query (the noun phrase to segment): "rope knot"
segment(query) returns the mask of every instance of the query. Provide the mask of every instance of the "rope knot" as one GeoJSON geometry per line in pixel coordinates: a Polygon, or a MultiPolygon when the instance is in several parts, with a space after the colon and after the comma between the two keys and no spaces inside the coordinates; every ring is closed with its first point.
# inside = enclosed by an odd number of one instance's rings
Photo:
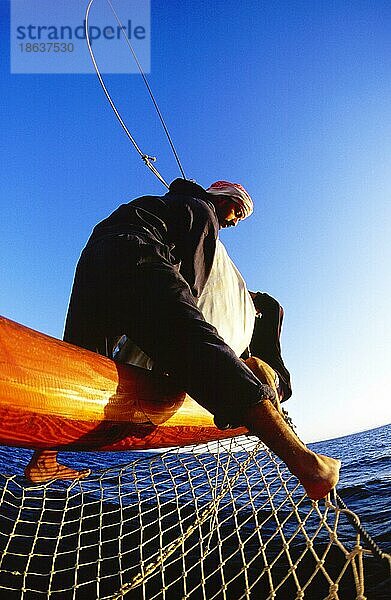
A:
{"type": "Polygon", "coordinates": [[[142,159],[144,162],[144,163],[148,165],[148,163],[152,162],[156,162],[157,158],[153,156],[150,156],[146,154],[142,154],[142,159]]]}

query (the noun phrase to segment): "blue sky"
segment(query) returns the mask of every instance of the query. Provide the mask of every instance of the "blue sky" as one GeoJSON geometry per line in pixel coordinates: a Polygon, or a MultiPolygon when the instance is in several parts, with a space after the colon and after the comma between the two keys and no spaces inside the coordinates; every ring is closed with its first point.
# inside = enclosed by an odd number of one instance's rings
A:
{"type": "MultiPolygon", "coordinates": [[[[187,176],[206,186],[218,178],[241,182],[248,188],[257,206],[254,215],[232,231],[222,232],[222,239],[252,290],[266,291],[279,299],[286,313],[283,335],[284,354],[294,382],[294,394],[287,407],[305,440],[317,440],[365,429],[390,422],[391,330],[389,315],[391,244],[391,4],[383,1],[225,1],[204,2],[151,0],[151,72],[148,77],[174,139],[187,176]]],[[[56,337],[61,336],[75,264],[92,227],[122,202],[146,193],[164,193],[164,188],[145,168],[118,125],[94,75],[10,75],[9,40],[9,2],[1,0],[1,160],[3,175],[0,185],[2,217],[0,226],[1,262],[0,314],[56,337]]],[[[105,79],[131,131],[146,152],[158,156],[158,167],[168,181],[180,175],[139,75],[110,75],[105,79]]],[[[105,9],[103,0],[96,0],[95,12],[105,9]]]]}

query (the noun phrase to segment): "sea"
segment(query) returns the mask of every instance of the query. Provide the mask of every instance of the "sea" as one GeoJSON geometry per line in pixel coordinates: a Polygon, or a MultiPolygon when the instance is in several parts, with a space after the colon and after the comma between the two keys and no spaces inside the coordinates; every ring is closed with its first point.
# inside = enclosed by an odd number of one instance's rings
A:
{"type": "Polygon", "coordinates": [[[316,452],[338,458],[342,461],[342,466],[340,479],[337,489],[339,494],[349,509],[357,514],[363,526],[385,552],[391,553],[391,423],[378,428],[308,445],[316,452]]]}
{"type": "MultiPolygon", "coordinates": [[[[349,509],[357,515],[362,526],[382,552],[391,554],[391,424],[381,427],[325,441],[308,444],[314,451],[342,459],[341,475],[337,490],[338,494],[349,509]]],[[[123,452],[119,453],[109,452],[61,452],[59,456],[60,461],[76,468],[89,468],[99,471],[132,462],[141,457],[139,452],[123,452]]],[[[22,481],[23,469],[31,457],[32,451],[18,448],[0,447],[0,475],[16,476],[16,480],[22,481]]],[[[391,598],[391,589],[383,587],[380,594],[370,598],[391,598]]],[[[174,502],[175,494],[170,483],[165,492],[174,502]]],[[[183,456],[178,455],[178,468],[183,464],[183,456]]],[[[348,536],[354,537],[353,530],[349,529],[348,536]]],[[[382,567],[381,577],[383,582],[385,574],[382,567]]],[[[146,457],[153,457],[153,453],[146,453],[146,457]]],[[[205,486],[208,485],[207,476],[205,472],[205,486]]],[[[174,455],[171,461],[176,461],[174,455]]],[[[202,481],[198,484],[202,488],[202,481]]]]}
{"type": "MultiPolygon", "coordinates": [[[[329,440],[309,444],[310,448],[319,453],[338,458],[343,462],[338,487],[338,492],[348,508],[358,515],[363,526],[385,552],[391,553],[391,424],[377,428],[329,440]]],[[[131,463],[141,453],[129,452],[63,452],[59,454],[59,460],[76,468],[105,469],[119,464],[131,463]]],[[[0,446],[0,473],[8,475],[21,475],[32,454],[30,450],[0,446]]]]}

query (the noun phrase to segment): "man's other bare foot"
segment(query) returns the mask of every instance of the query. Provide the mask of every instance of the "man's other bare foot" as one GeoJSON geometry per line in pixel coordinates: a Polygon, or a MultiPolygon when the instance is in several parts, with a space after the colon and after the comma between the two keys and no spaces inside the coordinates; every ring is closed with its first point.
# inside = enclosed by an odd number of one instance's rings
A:
{"type": "Polygon", "coordinates": [[[57,452],[44,450],[44,451],[34,453],[34,455],[24,471],[25,477],[34,483],[43,483],[55,479],[70,480],[79,479],[83,479],[91,473],[91,469],[76,470],[61,464],[57,462],[57,452]]]}
{"type": "Polygon", "coordinates": [[[287,466],[291,472],[298,478],[305,489],[310,499],[317,500],[323,498],[335,487],[339,479],[340,461],[323,455],[319,455],[310,450],[297,436],[288,425],[269,399],[264,399],[263,401],[250,407],[244,415],[243,421],[250,432],[258,436],[287,466]]]}
{"type": "Polygon", "coordinates": [[[323,498],[337,485],[339,478],[339,473],[341,465],[341,461],[327,456],[316,454],[314,452],[314,464],[311,472],[307,473],[303,477],[303,473],[297,475],[309,498],[313,500],[318,500],[323,498]]]}

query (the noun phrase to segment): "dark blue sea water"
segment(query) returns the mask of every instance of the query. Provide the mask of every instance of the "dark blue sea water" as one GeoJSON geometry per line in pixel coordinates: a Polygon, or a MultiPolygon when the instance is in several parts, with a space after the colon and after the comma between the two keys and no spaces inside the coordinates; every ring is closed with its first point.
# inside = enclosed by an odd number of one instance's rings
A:
{"type": "MultiPolygon", "coordinates": [[[[338,488],[338,492],[350,510],[356,513],[366,529],[384,551],[391,552],[391,424],[382,427],[310,445],[315,451],[342,459],[341,477],[338,488]]],[[[132,462],[141,453],[127,452],[119,453],[101,452],[79,453],[73,452],[63,453],[59,454],[61,461],[78,468],[89,467],[93,469],[99,469],[132,462]]],[[[0,447],[0,473],[21,475],[33,451],[15,448],[0,447]]],[[[167,493],[170,494],[171,484],[167,488],[167,493]]]]}
{"type": "MultiPolygon", "coordinates": [[[[0,591],[12,590],[14,595],[9,598],[20,600],[21,588],[40,593],[68,590],[63,599],[108,598],[120,587],[124,573],[129,580],[138,572],[140,561],[154,560],[159,547],[165,548],[185,531],[226,483],[226,473],[238,473],[235,483],[221,499],[215,516],[222,542],[205,553],[211,539],[212,523],[207,520],[185,543],[183,550],[164,571],[165,586],[169,581],[172,600],[183,597],[183,580],[177,577],[178,570],[185,569],[187,583],[196,589],[201,576],[206,578],[207,597],[221,597],[222,573],[231,580],[227,598],[235,600],[242,596],[243,586],[242,560],[247,562],[246,578],[254,588],[254,600],[269,597],[269,578],[259,576],[263,563],[259,552],[261,535],[265,560],[274,565],[271,571],[274,582],[285,581],[276,598],[286,600],[296,597],[297,586],[293,577],[286,578],[290,565],[281,544],[289,539],[289,556],[297,562],[309,538],[315,540],[314,548],[321,557],[330,541],[329,531],[337,527],[338,543],[351,553],[358,538],[345,513],[327,509],[327,503],[321,502],[315,509],[282,463],[277,465],[265,451],[259,452],[242,473],[238,469],[248,457],[248,445],[252,442],[246,438],[244,442],[235,442],[235,453],[222,452],[216,454],[201,446],[196,452],[144,453],[129,452],[119,453],[60,453],[60,461],[77,468],[90,467],[93,471],[92,476],[81,482],[62,482],[33,486],[22,476],[32,451],[16,448],[0,447],[0,591]],[[56,554],[56,578],[50,578],[54,551],[56,554]],[[304,519],[307,538],[296,528],[304,519]],[[102,576],[98,594],[97,564],[102,576]],[[291,491],[291,503],[285,489],[291,491]],[[243,542],[238,553],[238,539],[243,542]],[[276,522],[281,534],[276,535],[276,522]]],[[[338,493],[350,510],[358,515],[363,526],[383,552],[391,553],[391,424],[380,428],[310,445],[318,452],[340,458],[343,465],[338,493]]],[[[367,600],[388,600],[390,580],[386,562],[376,554],[365,558],[367,600]]],[[[341,575],[339,599],[350,600],[357,597],[351,568],[344,570],[346,556],[335,543],[325,559],[326,570],[334,580],[341,575]]],[[[329,583],[320,571],[313,580],[315,565],[311,551],[307,551],[296,572],[310,586],[305,596],[311,600],[323,600],[329,592],[329,583]]],[[[148,580],[142,597],[155,597],[164,584],[159,569],[148,580]]],[[[364,548],[369,548],[367,539],[361,538],[364,548]]]]}
{"type": "MultiPolygon", "coordinates": [[[[391,552],[391,424],[385,426],[322,442],[318,442],[310,445],[317,452],[340,458],[342,463],[341,477],[337,491],[348,507],[360,517],[361,522],[384,551],[391,552]]],[[[65,452],[60,454],[60,460],[72,466],[99,469],[133,461],[135,457],[139,458],[141,454],[132,452],[91,452],[87,453],[65,452]]],[[[17,448],[10,448],[2,446],[0,450],[0,473],[22,475],[24,469],[33,451],[17,448]]]]}
{"type": "Polygon", "coordinates": [[[391,424],[378,428],[310,445],[312,449],[320,453],[340,458],[342,462],[341,476],[337,491],[347,506],[359,516],[360,520],[372,537],[376,540],[383,550],[389,553],[391,549],[391,424]]]}

